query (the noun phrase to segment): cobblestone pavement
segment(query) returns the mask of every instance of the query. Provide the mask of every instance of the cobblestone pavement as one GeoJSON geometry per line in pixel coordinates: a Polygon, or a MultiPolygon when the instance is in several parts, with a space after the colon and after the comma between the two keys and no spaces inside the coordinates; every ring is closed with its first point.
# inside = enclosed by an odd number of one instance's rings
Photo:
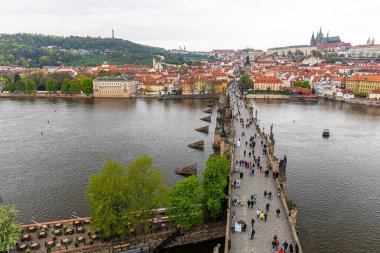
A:
{"type": "MultiPolygon", "coordinates": [[[[254,151],[255,155],[261,157],[260,163],[263,168],[262,173],[255,167],[255,171],[254,176],[250,176],[249,170],[239,166],[240,170],[244,174],[240,188],[232,189],[231,198],[239,194],[244,206],[237,206],[231,205],[231,212],[235,212],[235,221],[244,220],[247,225],[247,231],[231,233],[231,247],[230,252],[235,253],[260,253],[273,252],[271,243],[275,234],[277,236],[281,247],[286,239],[289,244],[291,241],[291,229],[281,204],[280,200],[277,196],[277,188],[275,182],[272,177],[272,173],[269,174],[269,177],[265,177],[264,172],[266,168],[267,157],[263,155],[261,143],[261,137],[257,134],[256,145],[254,151]],[[257,209],[265,211],[267,202],[270,204],[267,221],[261,220],[257,217],[256,213],[257,209]],[[253,193],[257,195],[257,202],[252,209],[247,207],[247,202],[253,193]],[[256,232],[254,239],[250,239],[252,230],[251,221],[253,217],[255,220],[254,228],[256,232]],[[264,196],[264,190],[274,193],[271,200],[264,196]],[[278,219],[276,212],[276,208],[280,208],[281,212],[278,219]]],[[[234,142],[235,145],[240,138],[240,147],[235,146],[234,153],[234,167],[236,167],[236,160],[246,160],[253,163],[253,156],[249,159],[248,152],[253,150],[249,146],[250,137],[256,133],[254,124],[248,128],[243,127],[239,120],[234,120],[234,125],[236,132],[234,142]],[[241,132],[245,132],[245,137],[241,136],[241,132]],[[244,157],[244,149],[248,153],[244,157]],[[245,145],[247,140],[248,146],[245,145]]],[[[241,116],[244,120],[251,117],[242,100],[238,99],[241,106],[240,110],[241,116]]],[[[236,115],[238,111],[235,100],[231,94],[231,103],[233,107],[233,114],[236,115]]],[[[231,181],[240,179],[239,173],[234,173],[231,181]]]]}

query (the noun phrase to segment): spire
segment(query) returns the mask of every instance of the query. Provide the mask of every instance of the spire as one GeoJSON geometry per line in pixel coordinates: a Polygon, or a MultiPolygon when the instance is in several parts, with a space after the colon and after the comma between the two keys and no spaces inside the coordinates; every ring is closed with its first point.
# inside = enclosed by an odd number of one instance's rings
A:
{"type": "Polygon", "coordinates": [[[315,37],[314,30],[311,38],[310,45],[310,46],[314,46],[315,44],[315,37]]]}
{"type": "Polygon", "coordinates": [[[112,39],[114,39],[114,29],[112,27],[112,39]]]}
{"type": "Polygon", "coordinates": [[[367,41],[367,45],[371,44],[371,38],[369,37],[367,41]]]}
{"type": "Polygon", "coordinates": [[[373,46],[375,44],[375,40],[373,36],[372,43],[373,46]]]}

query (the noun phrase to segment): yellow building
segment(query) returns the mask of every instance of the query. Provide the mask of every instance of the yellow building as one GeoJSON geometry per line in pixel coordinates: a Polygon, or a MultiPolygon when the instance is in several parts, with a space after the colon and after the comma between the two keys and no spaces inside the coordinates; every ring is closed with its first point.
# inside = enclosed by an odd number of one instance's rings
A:
{"type": "Polygon", "coordinates": [[[283,87],[283,83],[280,79],[273,77],[266,77],[262,76],[264,77],[258,77],[258,78],[254,80],[254,90],[267,90],[269,89],[273,91],[279,91],[283,87]]]}
{"type": "Polygon", "coordinates": [[[94,80],[93,83],[94,97],[134,97],[136,94],[137,86],[137,82],[133,80],[129,80],[124,77],[119,76],[117,77],[106,76],[104,77],[100,77],[94,80]]]}
{"type": "Polygon", "coordinates": [[[374,76],[368,75],[353,75],[352,78],[346,81],[346,89],[351,90],[356,94],[357,93],[364,93],[369,94],[374,90],[378,88],[380,88],[380,76],[378,75],[372,75],[374,76]]]}

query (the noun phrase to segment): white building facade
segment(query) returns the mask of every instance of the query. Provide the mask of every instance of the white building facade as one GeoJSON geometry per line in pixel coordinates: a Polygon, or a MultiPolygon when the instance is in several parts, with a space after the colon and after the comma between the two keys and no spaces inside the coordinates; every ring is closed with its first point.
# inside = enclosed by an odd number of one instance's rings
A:
{"type": "Polygon", "coordinates": [[[106,76],[104,77],[100,77],[94,80],[93,83],[94,97],[124,97],[122,98],[134,97],[136,96],[137,88],[137,81],[132,80],[128,80],[127,78],[119,76],[115,77],[106,76]]]}

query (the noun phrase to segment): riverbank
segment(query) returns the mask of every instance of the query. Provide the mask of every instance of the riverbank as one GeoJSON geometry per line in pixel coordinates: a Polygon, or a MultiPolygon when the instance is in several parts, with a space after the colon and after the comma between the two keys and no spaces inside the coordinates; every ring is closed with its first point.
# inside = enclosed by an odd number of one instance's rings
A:
{"type": "MultiPolygon", "coordinates": [[[[24,99],[41,99],[39,98],[46,99],[91,99],[96,98],[92,95],[77,94],[73,95],[59,94],[10,94],[0,93],[0,98],[24,99]]],[[[182,95],[168,95],[162,100],[183,99],[218,99],[221,94],[186,94],[182,95]]],[[[157,98],[160,96],[157,94],[140,94],[134,98],[157,98]]],[[[106,97],[113,99],[129,99],[131,98],[125,97],[106,97]]]]}
{"type": "MultiPolygon", "coordinates": [[[[184,94],[182,95],[165,95],[165,99],[162,100],[180,99],[218,99],[220,95],[221,94],[184,94]]],[[[137,95],[136,98],[157,98],[160,96],[157,94],[139,94],[141,95],[137,95]]]]}
{"type": "Polygon", "coordinates": [[[346,103],[361,105],[371,106],[380,107],[380,100],[369,99],[365,98],[355,98],[347,99],[330,96],[325,96],[324,99],[341,102],[346,103]]]}
{"type": "Polygon", "coordinates": [[[8,94],[0,93],[0,98],[4,98],[21,99],[41,99],[39,98],[46,99],[90,99],[95,98],[91,95],[77,94],[73,95],[59,94],[8,94]]]}
{"type": "Polygon", "coordinates": [[[279,94],[248,94],[244,97],[247,99],[285,99],[285,100],[290,98],[290,96],[289,95],[279,94]]]}

